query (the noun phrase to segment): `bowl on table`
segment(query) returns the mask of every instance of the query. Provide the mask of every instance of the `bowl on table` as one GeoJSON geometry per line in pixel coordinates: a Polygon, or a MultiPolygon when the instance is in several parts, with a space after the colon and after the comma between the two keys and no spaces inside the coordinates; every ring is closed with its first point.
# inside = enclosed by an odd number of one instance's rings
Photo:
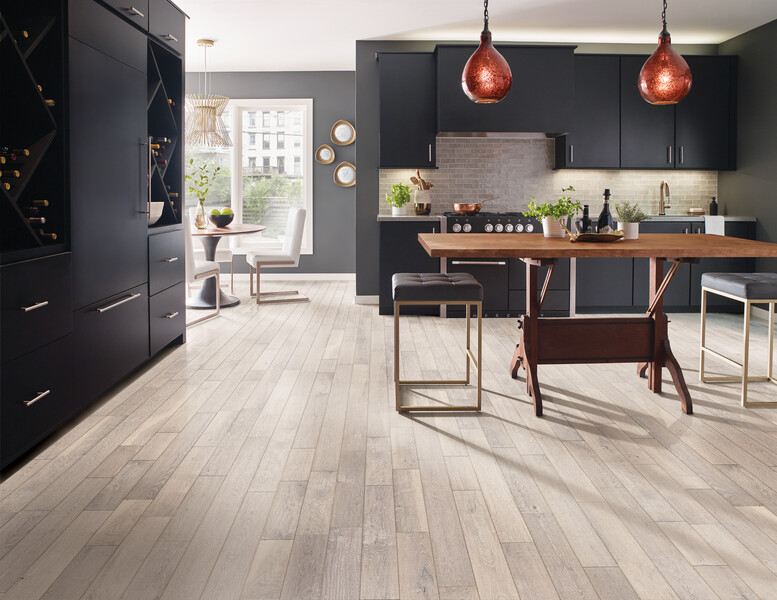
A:
{"type": "Polygon", "coordinates": [[[217,227],[226,227],[232,222],[234,218],[234,214],[230,214],[226,215],[209,215],[210,221],[217,227]]]}

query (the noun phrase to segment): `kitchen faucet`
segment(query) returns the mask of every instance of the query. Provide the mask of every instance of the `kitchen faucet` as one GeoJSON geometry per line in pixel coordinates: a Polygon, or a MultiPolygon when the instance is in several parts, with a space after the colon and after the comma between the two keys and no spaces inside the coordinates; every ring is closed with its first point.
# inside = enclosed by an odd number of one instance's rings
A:
{"type": "Polygon", "coordinates": [[[660,184],[660,195],[659,208],[658,215],[665,215],[665,208],[671,208],[670,201],[670,195],[668,183],[663,180],[660,184]]]}

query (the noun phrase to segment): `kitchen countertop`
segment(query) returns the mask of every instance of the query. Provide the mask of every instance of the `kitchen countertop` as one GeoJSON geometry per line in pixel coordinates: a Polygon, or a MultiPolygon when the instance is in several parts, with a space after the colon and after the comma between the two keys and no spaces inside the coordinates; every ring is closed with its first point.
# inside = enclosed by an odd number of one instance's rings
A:
{"type": "Polygon", "coordinates": [[[377,214],[377,221],[391,221],[395,222],[408,221],[439,221],[442,215],[410,215],[394,216],[390,214],[377,214]]]}
{"type": "Polygon", "coordinates": [[[729,222],[741,221],[746,222],[755,222],[757,217],[747,216],[739,216],[719,215],[715,216],[705,215],[691,215],[669,214],[667,215],[650,215],[650,221],[662,222],[681,221],[700,222],[712,219],[722,219],[729,222]]]}

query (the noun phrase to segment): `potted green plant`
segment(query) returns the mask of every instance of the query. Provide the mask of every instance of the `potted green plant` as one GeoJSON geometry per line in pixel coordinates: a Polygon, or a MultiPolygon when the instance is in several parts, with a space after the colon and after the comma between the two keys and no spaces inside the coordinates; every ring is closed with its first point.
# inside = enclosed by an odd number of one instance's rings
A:
{"type": "Polygon", "coordinates": [[[648,215],[642,211],[637,203],[620,202],[615,204],[615,210],[618,221],[618,229],[624,231],[624,239],[638,239],[639,231],[639,223],[649,219],[648,215]]]}
{"type": "Polygon", "coordinates": [[[194,222],[197,229],[205,229],[208,225],[208,218],[206,214],[204,204],[208,194],[211,185],[221,169],[221,167],[205,163],[195,164],[194,158],[189,158],[190,173],[185,174],[185,179],[192,182],[188,189],[189,193],[197,198],[198,202],[198,206],[194,222]]]}
{"type": "Polygon", "coordinates": [[[405,184],[400,183],[391,185],[391,193],[386,194],[386,200],[392,208],[392,215],[396,216],[408,214],[404,207],[411,202],[410,187],[405,184]]]}
{"type": "MultiPolygon", "coordinates": [[[[545,237],[564,238],[564,229],[562,226],[562,222],[573,216],[577,211],[581,209],[581,204],[577,201],[573,200],[564,193],[556,203],[547,203],[538,204],[532,195],[532,201],[529,203],[527,211],[523,212],[523,216],[531,216],[542,220],[543,233],[545,237]]],[[[573,185],[562,189],[562,192],[574,191],[573,185]]]]}

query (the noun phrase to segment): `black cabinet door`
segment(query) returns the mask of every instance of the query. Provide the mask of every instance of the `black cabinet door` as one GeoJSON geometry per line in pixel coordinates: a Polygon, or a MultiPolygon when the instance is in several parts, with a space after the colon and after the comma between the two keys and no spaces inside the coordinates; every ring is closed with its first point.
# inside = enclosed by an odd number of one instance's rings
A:
{"type": "Polygon", "coordinates": [[[633,258],[576,258],[576,311],[584,313],[588,312],[599,313],[630,309],[632,305],[633,258]]]}
{"type": "Polygon", "coordinates": [[[732,118],[733,96],[736,87],[735,72],[735,57],[723,56],[691,56],[685,57],[691,69],[693,80],[692,88],[684,100],[676,105],[676,167],[680,169],[695,169],[726,170],[735,168],[735,133],[732,128],[736,117],[732,118]]]}
{"type": "MultiPolygon", "coordinates": [[[[147,281],[147,249],[146,186],[147,169],[146,150],[141,144],[145,137],[146,123],[146,75],[71,38],[70,43],[70,128],[71,218],[74,308],[82,307],[147,281]]],[[[144,37],[126,23],[125,28],[141,37],[128,36],[126,42],[146,44],[144,37]]]]}
{"type": "MultiPolygon", "coordinates": [[[[448,258],[447,263],[447,273],[469,273],[483,286],[483,311],[495,316],[506,316],[509,305],[509,292],[508,285],[509,271],[507,258],[448,258]]],[[[465,316],[464,307],[458,306],[451,306],[448,310],[448,316],[465,316]]]]}
{"type": "Polygon", "coordinates": [[[380,97],[380,168],[414,168],[435,166],[436,102],[436,59],[433,53],[380,53],[379,57],[380,97]]]}
{"type": "MultiPolygon", "coordinates": [[[[382,222],[380,224],[379,295],[379,314],[393,314],[392,277],[394,273],[408,272],[415,273],[440,273],[440,259],[430,257],[418,241],[418,233],[440,232],[440,225],[438,221],[382,222]]],[[[402,314],[439,314],[438,306],[409,306],[402,309],[402,314]]]]}
{"type": "Polygon", "coordinates": [[[620,57],[604,55],[576,55],[574,61],[574,95],[575,99],[574,122],[572,133],[556,139],[556,168],[620,168],[620,57]]]}
{"type": "Polygon", "coordinates": [[[676,154],[674,150],[675,124],[675,105],[658,106],[650,104],[641,97],[637,84],[639,73],[647,57],[643,56],[621,56],[620,100],[621,104],[621,129],[620,134],[621,168],[636,168],[663,169],[674,168],[676,154]]]}
{"type": "MultiPolygon", "coordinates": [[[[664,310],[687,310],[690,305],[691,265],[685,263],[679,267],[664,294],[664,310]]],[[[646,310],[649,304],[649,258],[635,258],[634,263],[634,303],[635,307],[646,310]]],[[[681,222],[648,222],[640,223],[640,233],[646,233],[665,234],[669,233],[682,235],[689,234],[703,227],[703,223],[681,222]]],[[[664,275],[668,272],[672,265],[671,261],[666,260],[664,264],[664,275]]]]}
{"type": "Polygon", "coordinates": [[[574,91],[574,46],[537,47],[499,46],[498,48],[510,66],[513,78],[512,88],[506,98],[496,104],[475,104],[465,95],[461,85],[461,75],[466,62],[475,50],[476,46],[437,46],[437,76],[438,132],[545,132],[559,134],[570,132],[573,125],[574,91]]]}
{"type": "Polygon", "coordinates": [[[137,25],[144,30],[148,30],[149,6],[149,0],[102,0],[117,11],[125,18],[129,21],[137,25]]]}

